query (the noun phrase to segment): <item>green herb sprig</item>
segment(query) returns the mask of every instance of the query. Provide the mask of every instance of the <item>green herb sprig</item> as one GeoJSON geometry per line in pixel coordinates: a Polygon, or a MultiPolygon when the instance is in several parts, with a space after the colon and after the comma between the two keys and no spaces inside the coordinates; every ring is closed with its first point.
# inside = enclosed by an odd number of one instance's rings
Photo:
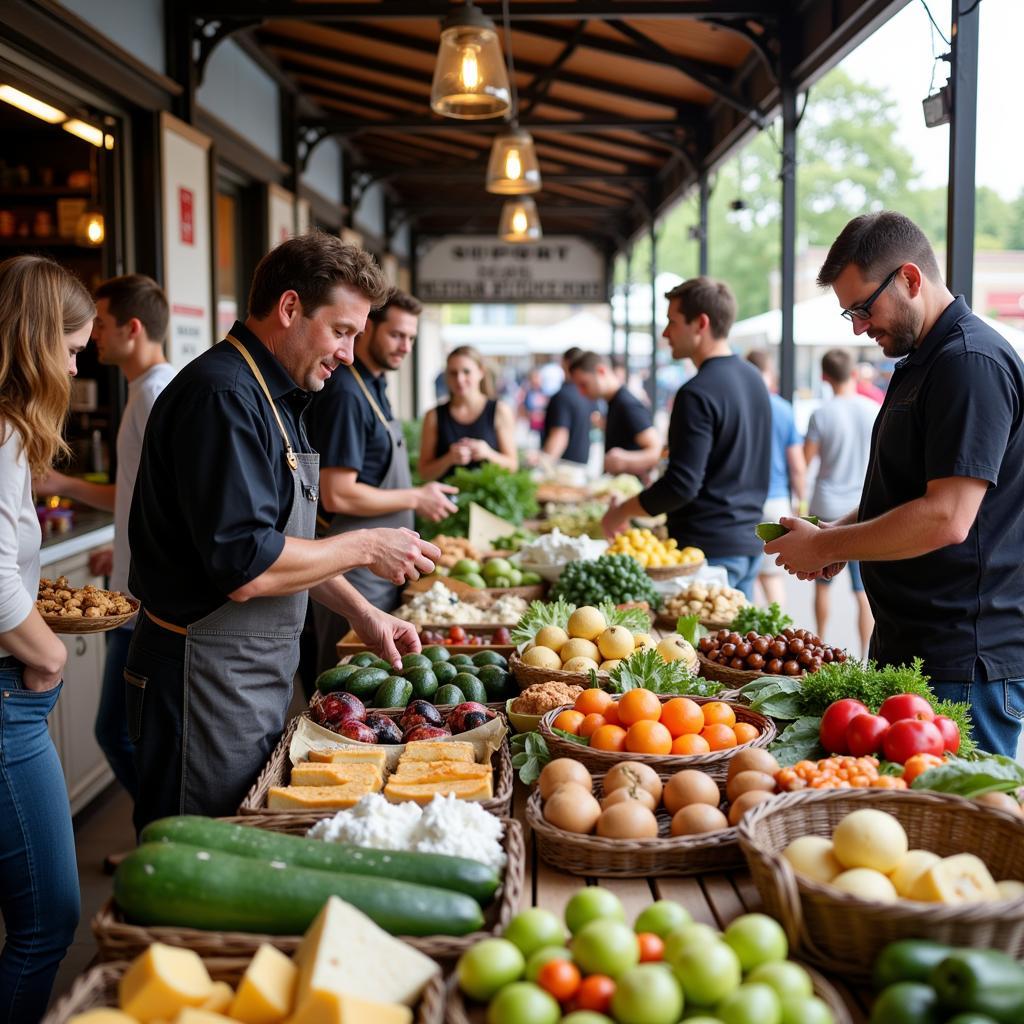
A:
{"type": "Polygon", "coordinates": [[[512,753],[512,767],[517,770],[521,781],[528,786],[536,782],[543,768],[551,758],[550,752],[544,739],[537,731],[514,735],[510,742],[512,753]]]}
{"type": "Polygon", "coordinates": [[[730,625],[730,629],[741,634],[754,631],[762,635],[776,636],[793,623],[792,618],[783,612],[778,603],[774,602],[764,609],[751,604],[741,607],[737,612],[730,625]]]}
{"type": "Polygon", "coordinates": [[[682,659],[666,663],[656,649],[652,647],[642,649],[625,659],[611,672],[608,688],[611,692],[620,693],[639,688],[646,688],[657,694],[715,696],[725,688],[719,682],[695,676],[682,659]]]}

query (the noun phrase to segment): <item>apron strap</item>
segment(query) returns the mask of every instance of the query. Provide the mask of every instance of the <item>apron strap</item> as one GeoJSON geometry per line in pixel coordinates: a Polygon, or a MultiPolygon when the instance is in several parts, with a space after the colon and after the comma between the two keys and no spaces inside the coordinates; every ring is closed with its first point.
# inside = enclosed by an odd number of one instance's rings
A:
{"type": "Polygon", "coordinates": [[[263,392],[270,406],[285,444],[287,463],[294,473],[298,467],[298,461],[281,417],[271,396],[268,387],[262,374],[251,355],[241,342],[229,333],[225,339],[236,348],[245,360],[263,392]]]}
{"type": "Polygon", "coordinates": [[[349,364],[348,368],[356,380],[359,387],[373,410],[383,426],[390,432],[389,422],[383,414],[378,404],[369,391],[360,374],[354,364],[349,364]]]}

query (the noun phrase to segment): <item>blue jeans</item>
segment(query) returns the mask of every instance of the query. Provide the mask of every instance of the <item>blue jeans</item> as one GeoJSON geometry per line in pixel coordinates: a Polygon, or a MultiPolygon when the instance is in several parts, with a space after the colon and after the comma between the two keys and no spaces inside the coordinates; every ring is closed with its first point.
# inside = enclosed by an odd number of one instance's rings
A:
{"type": "Polygon", "coordinates": [[[742,591],[748,600],[752,602],[754,594],[754,583],[763,557],[759,554],[751,556],[740,556],[708,557],[708,565],[724,568],[727,573],[729,586],[742,591]]]}
{"type": "Polygon", "coordinates": [[[1024,713],[1024,679],[989,681],[957,682],[931,681],[929,685],[938,698],[968,703],[971,711],[973,737],[980,748],[989,752],[1016,757],[1024,713]]]}
{"type": "Polygon", "coordinates": [[[134,758],[134,748],[129,738],[126,717],[124,670],[134,625],[113,630],[107,633],[104,675],[94,729],[97,742],[104,754],[117,780],[134,800],[137,795],[138,782],[134,758]]]}
{"type": "Polygon", "coordinates": [[[0,901],[7,937],[0,959],[0,1024],[34,1024],[44,1015],[58,967],[73,940],[80,913],[79,883],[69,802],[61,765],[47,729],[47,718],[57,700],[61,687],[42,693],[23,689],[21,667],[0,666],[0,901]]]}

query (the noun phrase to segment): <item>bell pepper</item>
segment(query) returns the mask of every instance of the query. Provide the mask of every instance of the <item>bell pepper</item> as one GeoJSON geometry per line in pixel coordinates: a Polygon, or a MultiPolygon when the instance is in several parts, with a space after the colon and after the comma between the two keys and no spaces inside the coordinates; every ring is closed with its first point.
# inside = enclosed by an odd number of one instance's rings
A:
{"type": "Polygon", "coordinates": [[[995,950],[961,949],[954,952],[934,968],[929,981],[936,991],[945,1010],[953,1012],[971,1011],[987,1015],[1000,1024],[1020,1024],[1024,1019],[1024,966],[1005,954],[995,950]]]}
{"type": "Polygon", "coordinates": [[[873,976],[874,989],[879,992],[895,982],[908,981],[927,983],[934,968],[955,951],[954,947],[929,940],[919,939],[907,939],[888,943],[875,961],[873,976]]]}

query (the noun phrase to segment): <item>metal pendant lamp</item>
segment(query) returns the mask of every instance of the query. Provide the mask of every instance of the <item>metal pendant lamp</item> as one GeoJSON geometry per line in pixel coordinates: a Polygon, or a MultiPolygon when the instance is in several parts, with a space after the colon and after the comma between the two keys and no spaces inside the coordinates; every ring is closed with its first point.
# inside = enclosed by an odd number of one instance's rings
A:
{"type": "Polygon", "coordinates": [[[511,89],[494,22],[480,11],[471,1],[453,10],[443,22],[440,41],[433,79],[430,104],[435,113],[457,119],[483,119],[507,115],[511,109],[511,89]]]}
{"type": "Polygon", "coordinates": [[[505,201],[502,208],[498,233],[502,240],[510,242],[530,242],[539,240],[543,235],[536,203],[530,196],[505,201]]]}
{"type": "Polygon", "coordinates": [[[513,122],[509,130],[495,137],[489,159],[486,181],[486,191],[500,195],[523,195],[538,192],[542,186],[540,171],[532,137],[513,122]]]}

